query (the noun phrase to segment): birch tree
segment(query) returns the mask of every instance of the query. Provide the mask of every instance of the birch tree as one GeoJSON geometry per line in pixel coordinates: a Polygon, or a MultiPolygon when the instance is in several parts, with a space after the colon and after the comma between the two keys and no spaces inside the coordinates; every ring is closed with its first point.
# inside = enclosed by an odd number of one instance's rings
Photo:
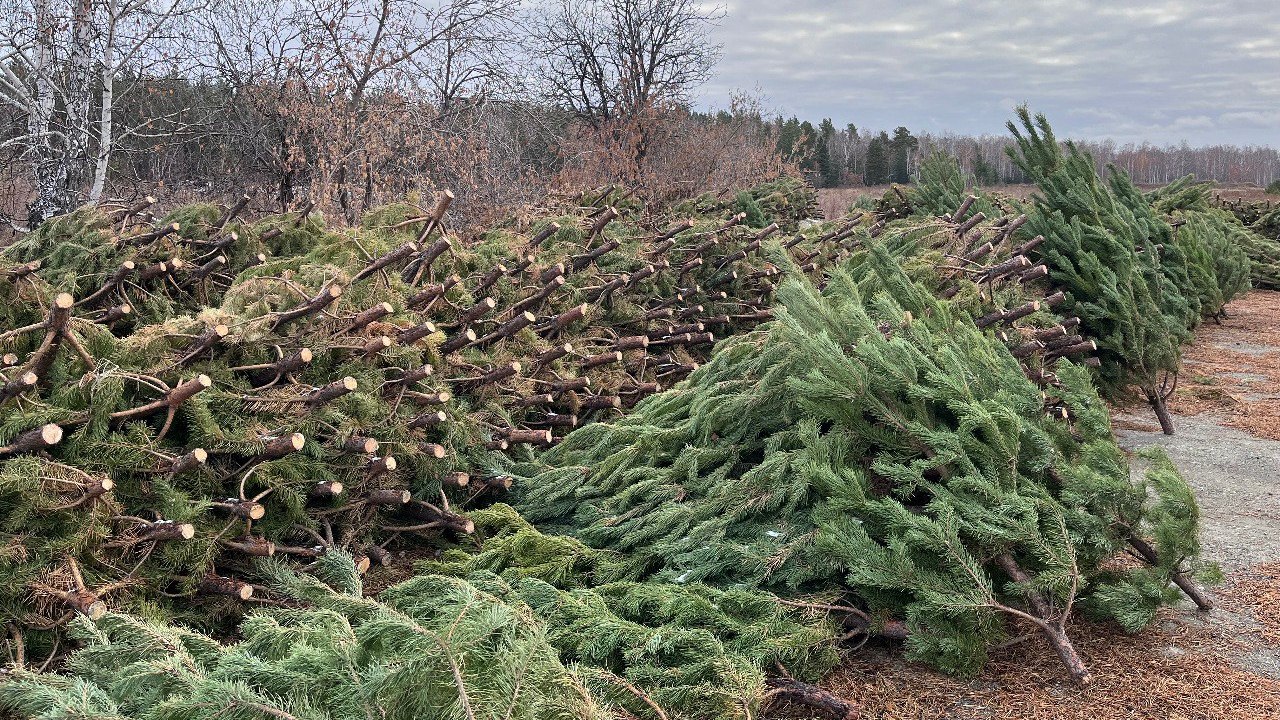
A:
{"type": "Polygon", "coordinates": [[[9,2],[12,18],[0,49],[0,101],[26,115],[26,132],[4,142],[19,149],[31,166],[36,196],[29,209],[28,222],[33,225],[85,202],[96,203],[103,198],[113,151],[119,142],[140,133],[175,132],[177,127],[164,127],[170,118],[144,118],[136,127],[116,128],[116,108],[124,96],[144,85],[148,76],[171,67],[179,20],[195,10],[203,0],[35,0],[28,7],[9,2]],[[120,78],[127,75],[132,80],[122,88],[117,85],[120,78]]]}

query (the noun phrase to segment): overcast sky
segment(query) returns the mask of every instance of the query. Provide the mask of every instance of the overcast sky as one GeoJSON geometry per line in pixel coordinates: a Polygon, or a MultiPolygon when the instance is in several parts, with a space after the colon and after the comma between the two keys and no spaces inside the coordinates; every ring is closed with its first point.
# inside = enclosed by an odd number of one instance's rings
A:
{"type": "Polygon", "coordinates": [[[900,0],[891,3],[862,0],[730,0],[714,35],[725,47],[715,78],[701,90],[700,105],[723,107],[734,90],[760,91],[770,109],[816,121],[831,116],[839,128],[852,121],[860,128],[887,129],[904,124],[912,130],[1001,133],[1014,105],[1024,102],[1048,116],[1059,136],[1136,141],[1280,145],[1280,0],[1109,0],[900,0]]]}

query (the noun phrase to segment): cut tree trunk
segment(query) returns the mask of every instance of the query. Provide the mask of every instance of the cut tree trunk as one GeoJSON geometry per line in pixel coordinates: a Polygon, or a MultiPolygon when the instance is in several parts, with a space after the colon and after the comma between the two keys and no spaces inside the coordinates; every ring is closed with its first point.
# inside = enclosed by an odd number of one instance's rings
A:
{"type": "Polygon", "coordinates": [[[1167,435],[1175,435],[1175,430],[1171,415],[1168,410],[1165,398],[1161,395],[1159,391],[1152,388],[1144,388],[1144,392],[1149,403],[1156,415],[1161,427],[1163,433],[1167,435]]]}
{"type": "Polygon", "coordinates": [[[1030,609],[1037,621],[1036,623],[1049,640],[1051,645],[1076,682],[1082,686],[1091,683],[1091,675],[1083,660],[1074,648],[1063,627],[1067,618],[1056,618],[1054,609],[1043,594],[1033,588],[1032,579],[1018,564],[1011,554],[1005,553],[995,557],[996,564],[1008,575],[1011,580],[1020,586],[1030,609]]]}
{"type": "Polygon", "coordinates": [[[133,309],[130,304],[126,303],[109,308],[100,315],[93,319],[94,324],[106,325],[110,325],[132,313],[133,309]]]}
{"type": "MultiPolygon", "coordinates": [[[[1213,601],[1208,597],[1196,586],[1194,582],[1183,573],[1175,569],[1170,571],[1170,578],[1197,606],[1200,611],[1207,611],[1213,609],[1214,605],[1213,601]]],[[[1159,566],[1159,558],[1154,547],[1133,532],[1131,528],[1124,527],[1127,541],[1146,562],[1153,566],[1159,566]]]]}
{"type": "Polygon", "coordinates": [[[766,679],[766,684],[770,689],[767,696],[768,700],[766,707],[771,707],[775,702],[782,701],[798,704],[831,720],[857,720],[860,716],[859,708],[824,689],[786,677],[775,677],[766,679]]]}

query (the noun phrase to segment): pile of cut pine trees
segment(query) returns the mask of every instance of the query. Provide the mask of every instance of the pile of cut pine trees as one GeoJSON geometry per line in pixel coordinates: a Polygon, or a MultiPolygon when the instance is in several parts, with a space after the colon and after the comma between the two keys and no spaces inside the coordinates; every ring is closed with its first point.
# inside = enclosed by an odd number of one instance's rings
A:
{"type": "Polygon", "coordinates": [[[442,191],[425,209],[408,203],[374,210],[357,228],[330,229],[308,208],[250,223],[240,218],[249,201],[181,207],[163,216],[151,215],[152,199],[126,206],[79,211],[50,222],[6,252],[0,291],[4,298],[0,490],[8,551],[6,609],[49,627],[138,587],[207,600],[235,614],[222,598],[248,599],[256,590],[244,576],[253,558],[280,555],[307,563],[334,547],[351,550],[363,566],[390,562],[395,547],[472,533],[464,508],[498,499],[512,484],[506,468],[592,420],[613,418],[696,370],[717,340],[769,321],[775,282],[785,267],[818,281],[876,237],[940,281],[938,293],[974,309],[981,327],[999,327],[1033,376],[1051,384],[1054,359],[1087,354],[1094,346],[1047,313],[1063,296],[1034,286],[1046,271],[1026,256],[1038,241],[1015,239],[1023,218],[971,214],[968,200],[950,216],[884,235],[885,220],[858,214],[798,231],[796,218],[809,208],[803,184],[779,182],[760,193],[764,207],[790,210],[761,229],[747,228],[733,203],[710,203],[709,215],[645,222],[616,209],[625,194],[611,188],[589,193],[552,212],[463,239],[447,229],[451,194],[442,191]]]}
{"type": "MultiPolygon", "coordinates": [[[[254,558],[285,555],[306,564],[334,547],[355,552],[362,566],[390,562],[396,546],[471,534],[472,524],[459,510],[501,496],[512,483],[504,468],[588,421],[611,418],[684,377],[704,362],[715,341],[767,321],[778,266],[763,257],[766,244],[783,236],[779,223],[747,229],[743,213],[717,208],[709,215],[646,223],[611,204],[622,193],[609,189],[588,194],[538,219],[515,221],[468,239],[448,231],[447,213],[453,195],[441,191],[425,209],[408,203],[375,210],[358,228],[330,229],[308,208],[250,223],[242,218],[248,199],[152,214],[153,200],[95,210],[86,208],[52,221],[5,252],[0,277],[3,366],[0,370],[0,525],[6,612],[36,627],[59,625],[74,611],[94,613],[139,587],[221,608],[261,591],[243,577],[254,558]]],[[[815,277],[847,254],[848,232],[817,229],[791,235],[784,243],[815,277]]]]}

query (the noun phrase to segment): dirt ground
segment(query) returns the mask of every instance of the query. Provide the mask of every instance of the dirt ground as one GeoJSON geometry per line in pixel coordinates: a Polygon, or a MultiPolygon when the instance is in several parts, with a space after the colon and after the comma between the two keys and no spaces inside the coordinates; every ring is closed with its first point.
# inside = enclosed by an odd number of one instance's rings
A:
{"type": "Polygon", "coordinates": [[[1159,623],[1131,636],[1109,626],[1078,620],[1069,628],[1076,646],[1091,668],[1096,682],[1082,689],[1071,684],[1048,645],[1034,638],[995,651],[987,668],[977,679],[955,679],[906,662],[892,648],[865,650],[827,678],[823,686],[862,706],[862,719],[909,720],[1110,720],[1115,717],[1148,720],[1275,720],[1280,717],[1280,402],[1280,292],[1255,291],[1229,306],[1230,319],[1203,327],[1186,353],[1182,383],[1172,399],[1177,435],[1163,436],[1150,415],[1139,407],[1117,412],[1117,439],[1127,451],[1155,445],[1163,447],[1195,490],[1201,506],[1203,555],[1221,565],[1226,581],[1210,590],[1218,606],[1208,613],[1196,612],[1190,604],[1165,611],[1159,623]]]}

